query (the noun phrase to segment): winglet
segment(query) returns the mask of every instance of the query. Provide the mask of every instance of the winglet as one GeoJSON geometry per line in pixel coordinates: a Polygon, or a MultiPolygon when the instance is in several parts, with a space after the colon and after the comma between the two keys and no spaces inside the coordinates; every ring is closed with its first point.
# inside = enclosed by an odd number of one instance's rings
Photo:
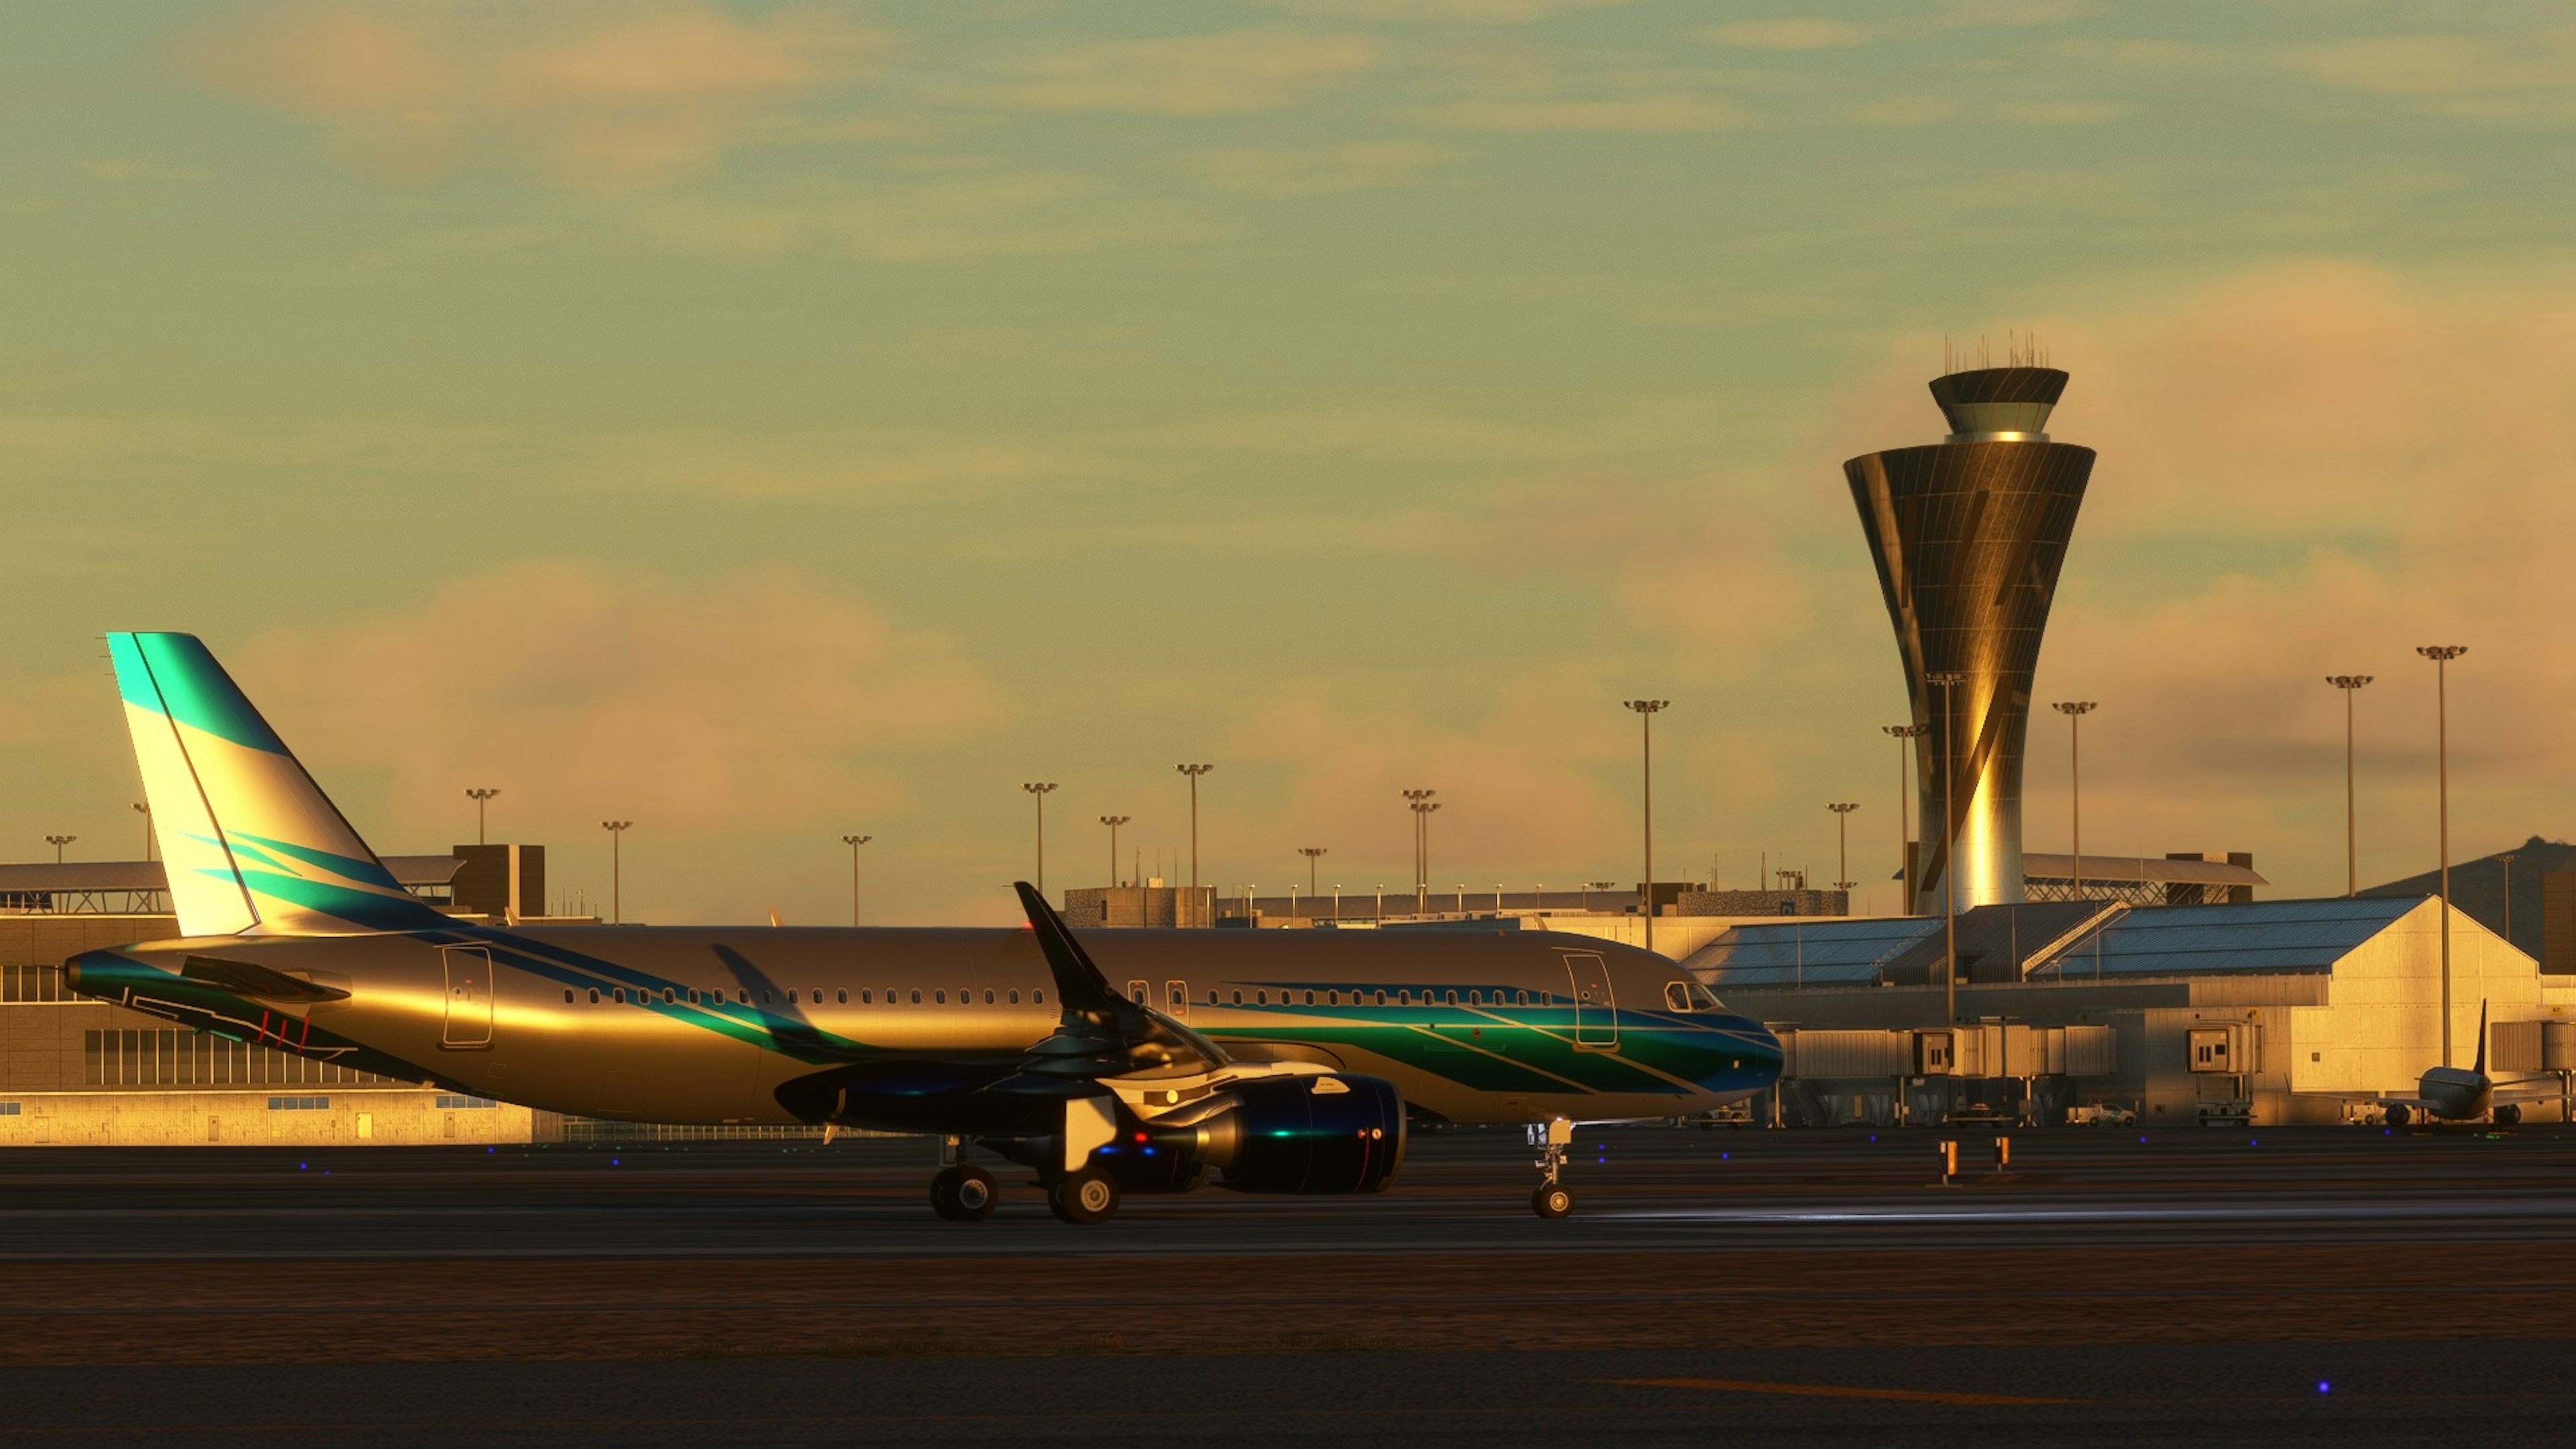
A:
{"type": "Polygon", "coordinates": [[[1014,883],[1032,929],[1051,970],[1062,1004],[1075,1011],[1097,1011],[1111,1007],[1122,1000],[1041,894],[1026,881],[1014,883]]]}

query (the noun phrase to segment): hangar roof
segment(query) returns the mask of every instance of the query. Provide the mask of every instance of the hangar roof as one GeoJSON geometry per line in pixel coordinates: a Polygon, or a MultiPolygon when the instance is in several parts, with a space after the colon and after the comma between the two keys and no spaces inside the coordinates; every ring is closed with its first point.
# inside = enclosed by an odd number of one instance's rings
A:
{"type": "MultiPolygon", "coordinates": [[[[2089,902],[1978,907],[1958,917],[1961,965],[2010,939],[2010,951],[2030,952],[2023,975],[2034,980],[2079,980],[2089,976],[2167,976],[2230,972],[2322,972],[2419,905],[2424,897],[2298,900],[2214,905],[2126,908],[2089,902]],[[2090,905],[2103,909],[2103,920],[2088,930],[2080,915],[2069,915],[2090,905]]],[[[1936,980],[1942,921],[1936,916],[1768,923],[1734,927],[1685,962],[1715,989],[1866,985],[1922,972],[1913,969],[1929,959],[1936,980]]]]}

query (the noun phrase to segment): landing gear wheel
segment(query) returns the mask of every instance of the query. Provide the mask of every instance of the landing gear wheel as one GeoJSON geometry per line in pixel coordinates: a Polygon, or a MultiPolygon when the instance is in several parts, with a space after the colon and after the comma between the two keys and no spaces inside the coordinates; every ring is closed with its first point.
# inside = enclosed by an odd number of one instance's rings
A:
{"type": "Polygon", "coordinates": [[[1115,1214],[1121,1194],[1114,1179],[1096,1170],[1084,1170],[1060,1178],[1049,1190],[1049,1206],[1060,1221],[1077,1225],[1091,1225],[1105,1222],[1115,1214]]]}
{"type": "Polygon", "coordinates": [[[1569,1189],[1557,1184],[1542,1184],[1534,1191],[1531,1201],[1533,1209],[1539,1217],[1551,1220],[1562,1219],[1571,1214],[1575,1199],[1569,1189]]]}
{"type": "Polygon", "coordinates": [[[2505,1104],[2493,1108],[2493,1120],[2496,1126],[2517,1126],[2521,1120],[2521,1107],[2517,1104],[2505,1104]]]}
{"type": "Polygon", "coordinates": [[[2388,1107],[2385,1114],[2386,1124],[2392,1127],[2403,1127],[2408,1126],[2412,1115],[2407,1105],[2399,1104],[2388,1107]]]}
{"type": "Polygon", "coordinates": [[[938,1216],[948,1221],[980,1221],[991,1214],[998,1201],[998,1185],[990,1174],[977,1167],[960,1164],[945,1168],[934,1177],[930,1190],[931,1205],[938,1216]]]}

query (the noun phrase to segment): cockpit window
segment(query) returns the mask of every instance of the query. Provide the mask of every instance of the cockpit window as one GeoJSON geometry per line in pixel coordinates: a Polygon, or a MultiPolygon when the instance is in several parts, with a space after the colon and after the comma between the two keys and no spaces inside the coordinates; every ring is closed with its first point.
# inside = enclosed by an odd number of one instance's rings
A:
{"type": "Polygon", "coordinates": [[[1721,1010],[1721,1004],[1704,984],[1694,981],[1677,981],[1666,984],[1665,995],[1668,1009],[1678,1012],[1711,1012],[1721,1010]]]}

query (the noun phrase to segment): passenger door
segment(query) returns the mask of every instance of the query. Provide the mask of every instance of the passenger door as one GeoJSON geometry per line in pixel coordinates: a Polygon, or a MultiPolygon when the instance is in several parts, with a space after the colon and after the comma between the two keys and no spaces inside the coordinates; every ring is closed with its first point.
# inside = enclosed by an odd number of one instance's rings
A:
{"type": "Polygon", "coordinates": [[[493,1013],[492,965],[487,949],[469,947],[443,947],[441,952],[446,986],[442,1046],[453,1049],[489,1048],[492,1041],[493,1013]]]}
{"type": "Polygon", "coordinates": [[[1569,975],[1575,1014],[1575,1043],[1579,1048],[1616,1049],[1617,1043],[1615,1000],[1603,956],[1592,952],[1564,952],[1569,975]]]}

